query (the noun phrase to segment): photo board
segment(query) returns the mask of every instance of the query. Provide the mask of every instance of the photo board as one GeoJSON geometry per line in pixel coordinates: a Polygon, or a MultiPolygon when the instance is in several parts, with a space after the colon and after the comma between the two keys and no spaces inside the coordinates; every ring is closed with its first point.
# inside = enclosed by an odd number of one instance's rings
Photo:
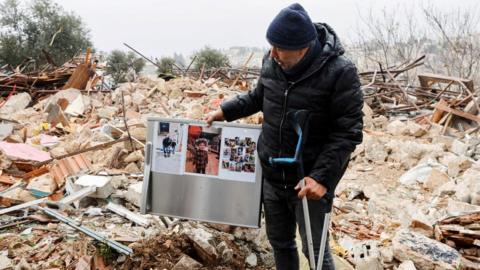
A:
{"type": "Polygon", "coordinates": [[[141,210],[142,214],[152,214],[179,218],[257,228],[260,224],[262,173],[257,151],[257,144],[260,133],[260,126],[235,124],[222,122],[215,122],[209,127],[203,122],[167,118],[149,117],[148,124],[147,142],[145,153],[145,166],[141,210]]]}

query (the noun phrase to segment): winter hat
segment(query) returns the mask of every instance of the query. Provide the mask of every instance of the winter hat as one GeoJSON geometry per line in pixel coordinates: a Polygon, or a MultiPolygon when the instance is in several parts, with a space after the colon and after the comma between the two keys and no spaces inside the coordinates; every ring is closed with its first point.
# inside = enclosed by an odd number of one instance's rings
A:
{"type": "Polygon", "coordinates": [[[266,37],[269,43],[273,46],[285,49],[296,50],[308,47],[310,42],[317,38],[317,31],[305,9],[300,4],[296,3],[281,10],[277,16],[273,20],[268,27],[266,37]]]}

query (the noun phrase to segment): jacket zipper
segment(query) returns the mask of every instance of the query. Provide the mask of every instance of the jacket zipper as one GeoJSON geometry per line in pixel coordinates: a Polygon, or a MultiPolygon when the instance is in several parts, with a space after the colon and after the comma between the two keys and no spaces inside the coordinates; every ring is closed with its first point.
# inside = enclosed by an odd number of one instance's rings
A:
{"type": "MultiPolygon", "coordinates": [[[[279,138],[280,148],[279,157],[283,156],[282,155],[282,132],[283,126],[285,119],[287,107],[288,95],[290,90],[295,84],[295,82],[292,82],[285,91],[284,94],[284,98],[282,114],[281,123],[280,121],[279,138]]],[[[286,169],[282,168],[282,176],[284,183],[284,188],[287,189],[287,184],[285,174],[285,170],[286,169]]]]}
{"type": "MultiPolygon", "coordinates": [[[[287,82],[290,84],[287,88],[284,93],[284,98],[282,114],[282,118],[280,123],[279,136],[280,148],[279,157],[282,157],[282,130],[285,119],[287,107],[288,95],[290,91],[294,86],[296,84],[304,80],[312,75],[322,68],[325,64],[331,57],[326,57],[326,58],[319,67],[305,76],[294,82],[287,82]]],[[[285,174],[285,170],[286,169],[282,168],[282,176],[284,183],[284,188],[287,189],[287,183],[285,174]]]]}

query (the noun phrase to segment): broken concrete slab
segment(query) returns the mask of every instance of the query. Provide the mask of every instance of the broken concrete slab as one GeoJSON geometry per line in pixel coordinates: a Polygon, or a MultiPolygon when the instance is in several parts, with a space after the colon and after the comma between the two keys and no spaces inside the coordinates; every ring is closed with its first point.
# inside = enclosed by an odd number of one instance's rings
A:
{"type": "Polygon", "coordinates": [[[394,252],[394,257],[401,262],[408,260],[412,260],[417,268],[424,270],[430,270],[441,269],[454,270],[461,266],[461,256],[459,252],[449,246],[418,233],[417,233],[403,229],[398,231],[392,241],[394,252]]]}
{"type": "Polygon", "coordinates": [[[135,183],[129,186],[126,194],[125,197],[126,200],[138,207],[140,207],[141,203],[142,194],[142,190],[143,182],[138,182],[140,183],[135,183]]]}
{"type": "Polygon", "coordinates": [[[6,101],[0,109],[0,114],[10,115],[11,114],[15,113],[24,109],[29,105],[31,101],[31,96],[27,93],[20,93],[12,96],[6,101]]]}
{"type": "Polygon", "coordinates": [[[111,195],[114,191],[113,187],[111,183],[111,177],[91,175],[82,175],[76,180],[74,184],[83,188],[86,187],[91,186],[95,186],[96,188],[96,192],[88,196],[92,197],[105,199],[111,195]]]}
{"type": "Polygon", "coordinates": [[[445,171],[447,169],[440,164],[434,161],[431,160],[425,163],[421,163],[411,169],[400,177],[399,182],[405,185],[412,185],[416,183],[425,183],[428,178],[431,174],[434,169],[435,169],[440,172],[445,171]]]}
{"type": "Polygon", "coordinates": [[[34,161],[42,162],[51,159],[51,157],[49,153],[38,149],[32,146],[26,144],[20,143],[10,143],[2,141],[0,143],[0,149],[5,153],[7,157],[13,160],[17,160],[34,161]]]}
{"type": "Polygon", "coordinates": [[[50,174],[44,174],[42,175],[34,178],[30,180],[29,184],[27,185],[26,189],[30,191],[35,197],[40,198],[48,196],[55,192],[57,188],[57,184],[53,178],[50,174]]]}
{"type": "Polygon", "coordinates": [[[65,113],[69,115],[76,116],[83,115],[85,111],[89,105],[88,97],[82,96],[84,95],[80,95],[72,101],[65,110],[65,113]]]}

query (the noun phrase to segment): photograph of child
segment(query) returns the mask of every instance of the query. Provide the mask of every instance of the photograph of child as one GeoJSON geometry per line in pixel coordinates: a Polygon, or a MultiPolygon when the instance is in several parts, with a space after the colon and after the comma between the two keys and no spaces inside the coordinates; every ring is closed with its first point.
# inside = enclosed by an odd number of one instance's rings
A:
{"type": "Polygon", "coordinates": [[[220,161],[221,135],[221,128],[215,128],[202,126],[190,125],[188,128],[188,135],[187,150],[185,168],[185,172],[217,176],[219,171],[220,161]]]}
{"type": "Polygon", "coordinates": [[[185,126],[185,124],[163,122],[159,122],[154,140],[154,156],[153,171],[159,172],[179,174],[182,168],[182,157],[181,153],[183,147],[182,142],[185,126]]]}

